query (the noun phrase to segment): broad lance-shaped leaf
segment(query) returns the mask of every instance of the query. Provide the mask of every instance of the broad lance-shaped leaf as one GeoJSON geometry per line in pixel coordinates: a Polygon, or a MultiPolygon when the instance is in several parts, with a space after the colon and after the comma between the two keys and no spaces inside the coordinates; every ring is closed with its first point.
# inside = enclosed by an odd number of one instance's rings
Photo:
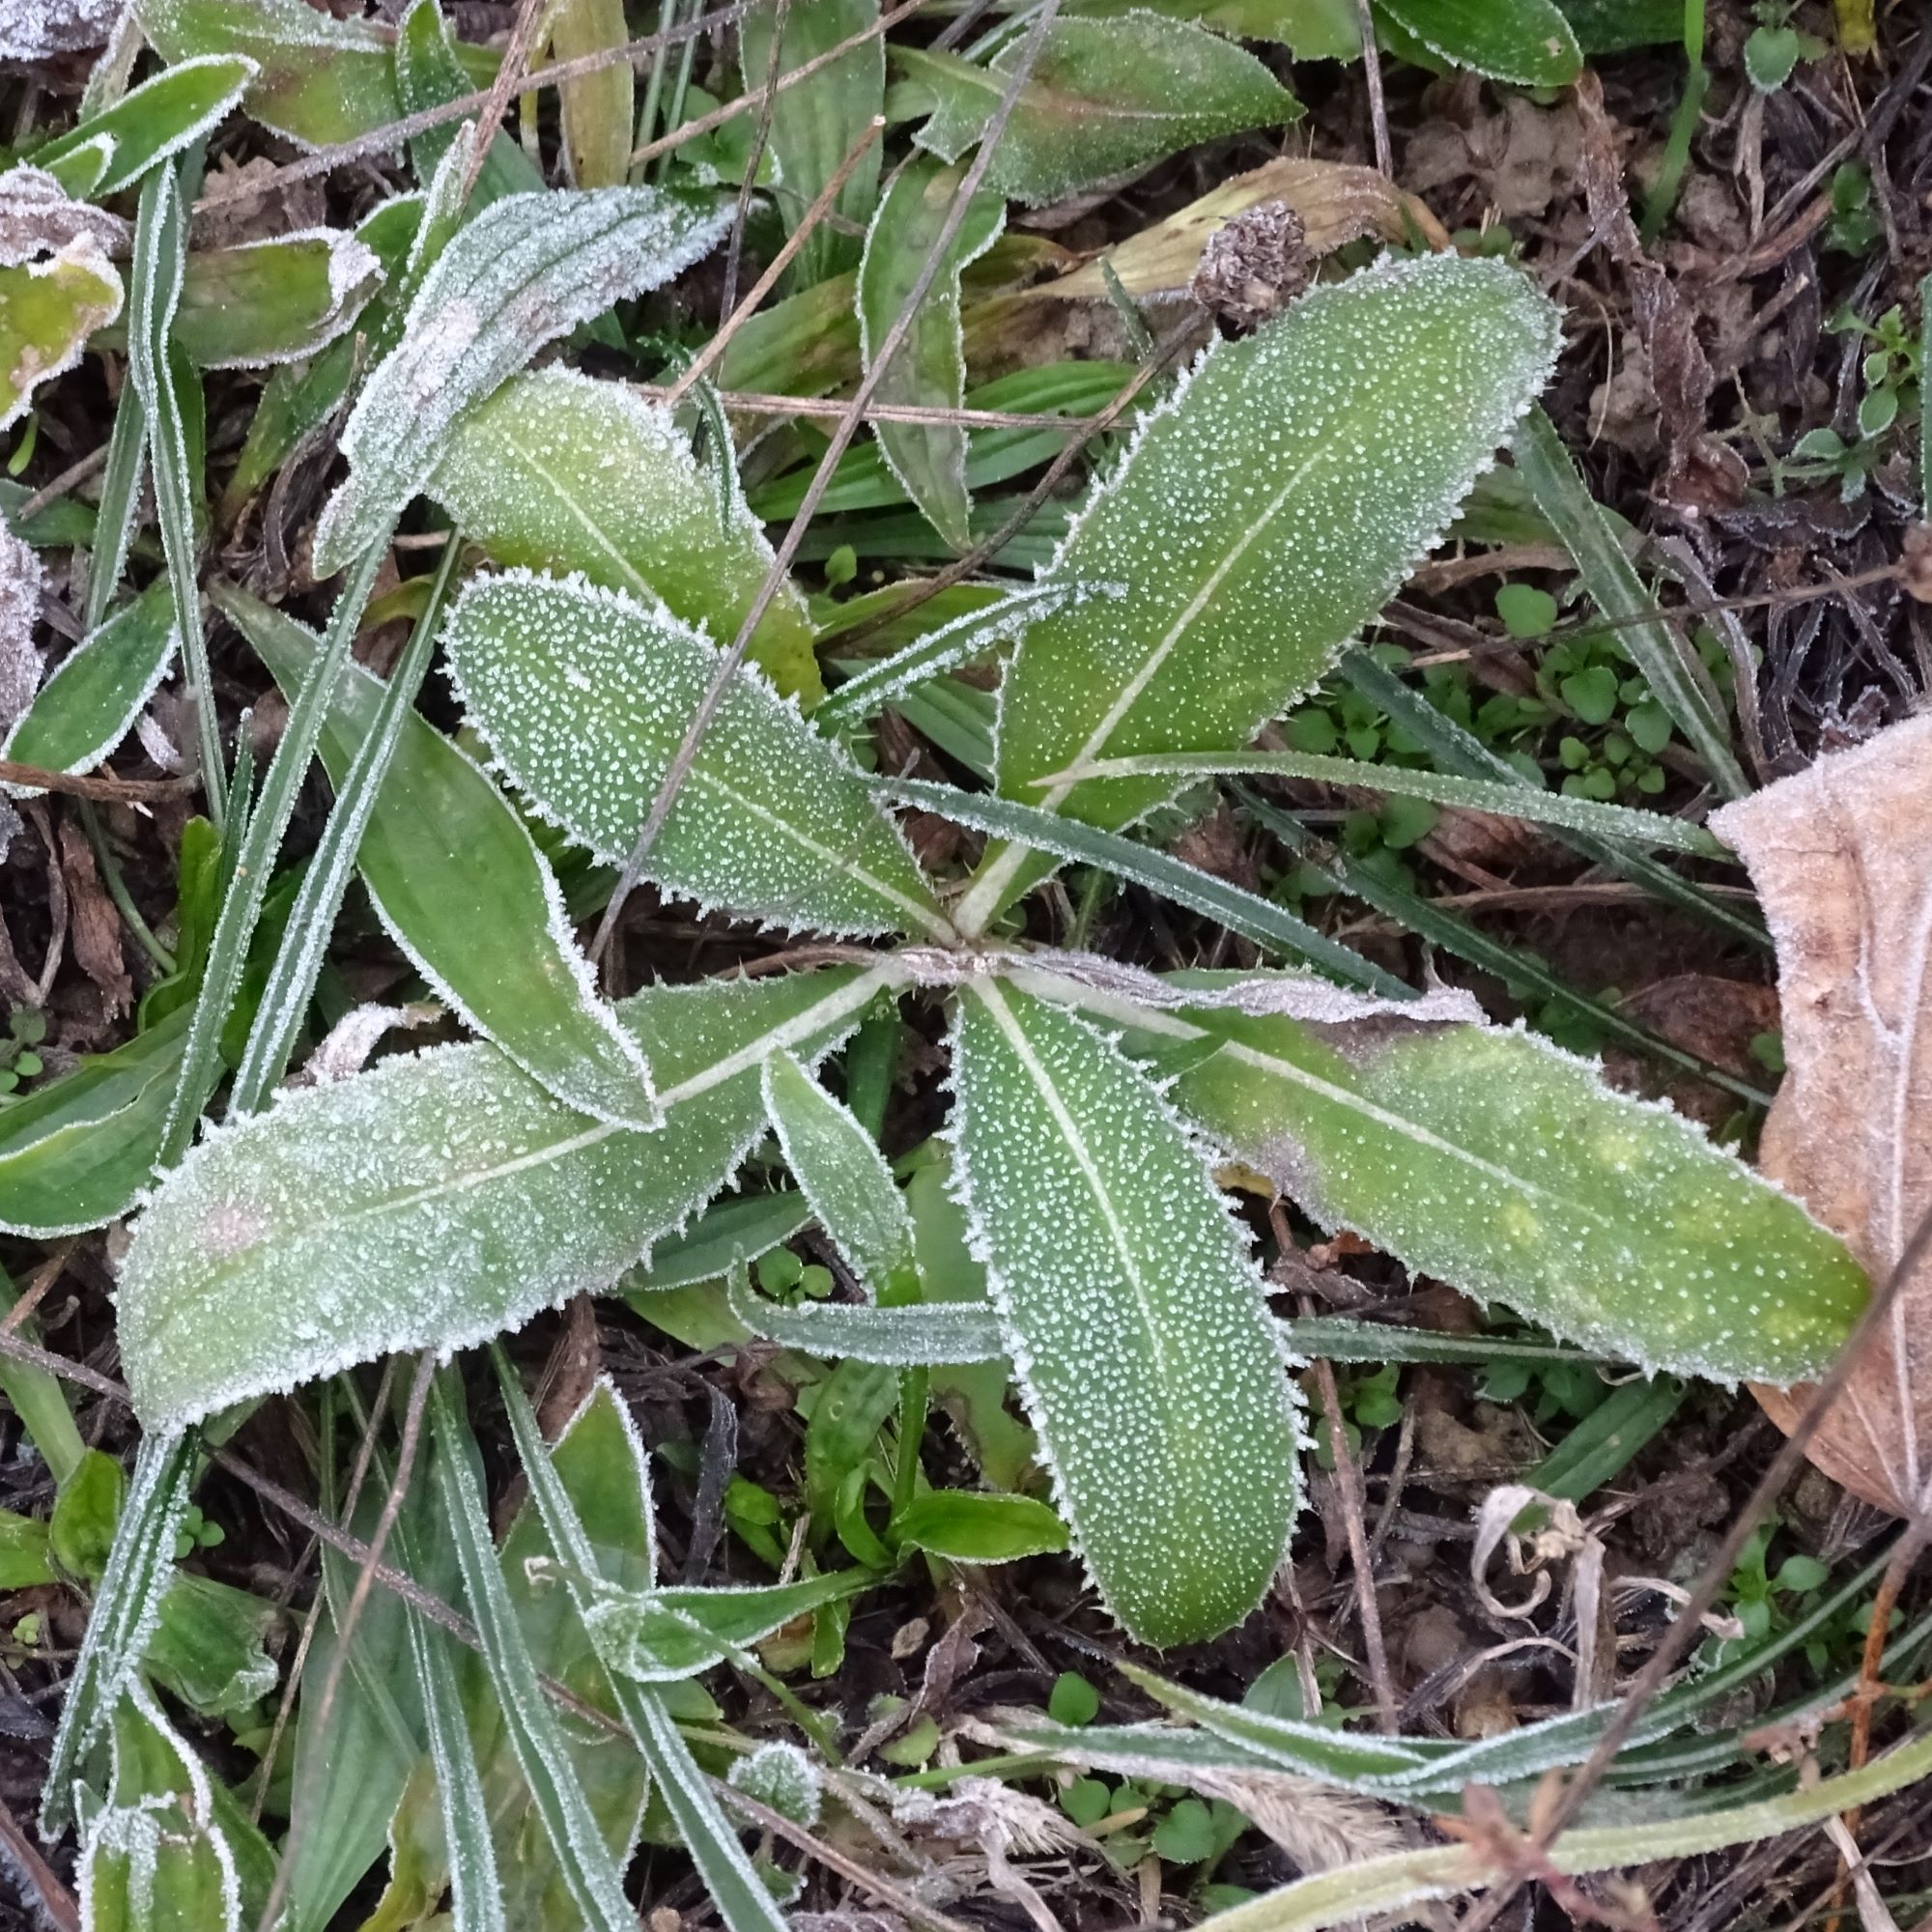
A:
{"type": "MultiPolygon", "coordinates": [[[[870,373],[878,348],[895,324],[948,216],[966,171],[965,165],[944,166],[928,156],[914,156],[892,177],[868,230],[859,276],[858,311],[864,367],[870,373]]],[[[880,403],[957,410],[964,404],[966,370],[960,320],[960,270],[991,247],[1005,226],[1005,197],[977,192],[942,266],[874,393],[880,403]]],[[[966,430],[959,422],[876,422],[873,430],[892,471],[942,537],[959,553],[971,547],[966,430]]]]}
{"type": "Polygon", "coordinates": [[[962,994],[953,1043],[954,1138],[960,1186],[1026,1402],[1054,1475],[1057,1499],[1107,1605],[1136,1639],[1159,1646],[1212,1637],[1254,1608],[1283,1556],[1295,1508],[1296,1416],[1256,1269],[1194,1143],[1145,1077],[1085,1023],[995,980],[977,980],[962,994]]]}
{"type": "MultiPolygon", "coordinates": [[[[637,1041],[598,995],[553,874],[521,817],[470,757],[417,715],[409,717],[357,853],[357,867],[383,924],[442,1000],[555,1096],[598,1119],[642,1127],[655,1119],[646,1065],[637,1041]]],[[[246,636],[285,693],[297,689],[320,642],[305,627],[230,586],[219,586],[214,599],[246,636]]],[[[332,783],[341,783],[380,709],[384,686],[353,662],[345,667],[320,740],[321,758],[332,783]]]]}
{"type": "MultiPolygon", "coordinates": [[[[626,859],[721,658],[711,642],[670,615],[582,582],[514,573],[470,582],[453,608],[443,635],[452,675],[467,710],[501,766],[537,810],[609,864],[626,859]]],[[[801,929],[846,934],[907,932],[946,940],[952,930],[899,831],[875,803],[866,781],[839,748],[817,735],[755,672],[744,670],[728,688],[647,862],[646,874],[666,890],[703,905],[801,929]]]]}
{"type": "Polygon", "coordinates": [[[882,980],[839,970],[762,980],[649,989],[619,1009],[657,1072],[666,1123],[649,1133],[596,1122],[555,1101],[491,1046],[446,1047],[385,1062],[349,1081],[285,1093],[268,1113],[212,1131],[156,1188],[126,1259],[119,1291],[120,1345],[137,1412],[151,1429],[403,1349],[463,1349],[577,1293],[605,1288],[724,1186],[764,1126],[758,1070],[771,1051],[793,1050],[812,1060],[843,1037],[882,980]]]}
{"type": "MultiPolygon", "coordinates": [[[[986,187],[1035,206],[1134,174],[1198,141],[1295,121],[1304,110],[1256,57],[1191,23],[1138,11],[1103,21],[1063,16],[1053,22],[989,166],[986,187]]],[[[920,146],[951,162],[977,143],[1000,102],[1022,42],[1013,40],[984,69],[955,55],[894,47],[893,65],[929,98],[936,109],[917,137],[920,146]]]]}
{"type": "Polygon", "coordinates": [[[485,399],[549,342],[597,316],[617,299],[661,286],[706,254],[728,227],[728,210],[703,210],[644,187],[509,195],[484,209],[461,228],[427,273],[409,310],[401,343],[372,373],[342,435],[341,445],[352,471],[324,509],[314,541],[318,573],[337,571],[381,535],[433,473],[451,427],[465,411],[485,399]]]}
{"type": "Polygon", "coordinates": [[[1841,1243],[1785,1196],[1666,1108],[1608,1091],[1594,1068],[1527,1033],[1468,1024],[1429,1025],[1382,1012],[1364,1018],[1352,995],[1323,988],[1332,1019],[1243,1015],[1225,1009],[1111,1012],[1184,1060],[1173,1098],[1222,1146],[1276,1181],[1323,1227],[1352,1229],[1416,1270],[1520,1311],[1563,1338],[1654,1371],[1786,1383],[1819,1374],[1842,1345],[1869,1295],[1865,1275],[1841,1243]]]}
{"type": "Polygon", "coordinates": [[[347,330],[383,279],[383,267],[375,251],[351,231],[319,227],[228,247],[188,254],[174,334],[192,362],[203,368],[255,367],[303,359],[347,330]]]}
{"type": "MultiPolygon", "coordinates": [[[[90,772],[118,747],[166,674],[176,648],[172,597],[164,578],[93,632],[66,657],[0,744],[0,757],[45,771],[72,774],[90,772]]],[[[38,788],[7,785],[14,796],[36,796],[38,788]]]]}
{"type": "Polygon", "coordinates": [[[876,1143],[847,1107],[829,1094],[791,1055],[774,1055],[763,1070],[763,1098],[785,1159],[816,1217],[870,1300],[890,1305],[915,1299],[920,1288],[911,1219],[900,1191],[876,1143]]]}
{"type": "MultiPolygon", "coordinates": [[[[817,193],[831,182],[849,148],[885,104],[886,61],[883,36],[874,36],[776,96],[771,106],[770,147],[778,167],[777,197],[788,230],[795,228],[817,193]]],[[[780,78],[878,22],[880,0],[812,0],[809,6],[782,6],[779,0],[753,0],[739,18],[740,63],[745,91],[762,89],[772,71],[774,28],[782,22],[783,43],[777,56],[780,78]]],[[[877,196],[880,151],[876,142],[863,154],[832,207],[838,220],[822,223],[806,239],[793,270],[797,287],[806,288],[853,266],[860,253],[855,236],[869,216],[877,196]]]]}
{"type": "Polygon", "coordinates": [[[123,281],[93,234],[82,231],[47,259],[0,267],[0,430],[9,427],[26,411],[34,393],[44,383],[75,366],[89,334],[118,318],[124,303],[123,281]]]}
{"type": "Polygon", "coordinates": [[[1440,59],[1492,77],[1524,86],[1562,86],[1574,81],[1581,71],[1582,55],[1571,24],[1552,0],[1377,0],[1378,11],[1390,22],[1440,59]]]}
{"type": "Polygon", "coordinates": [[[53,176],[74,196],[103,199],[132,185],[151,166],[211,131],[226,115],[260,71],[245,55],[219,54],[181,61],[128,91],[121,99],[33,153],[33,164],[53,176]]]}
{"type": "MultiPolygon", "coordinates": [[[[1312,293],[1253,337],[1212,346],[1172,399],[1144,418],[1126,459],[1090,502],[1054,562],[1051,576],[1128,584],[1125,599],[1071,606],[1030,628],[1003,683],[998,740],[999,788],[1006,797],[1118,829],[1173,794],[1177,781],[1146,779],[1036,786],[1034,781],[1097,758],[1235,749],[1316,682],[1434,542],[1548,377],[1559,342],[1558,312],[1520,271],[1501,264],[1444,256],[1384,264],[1312,293]]],[[[997,860],[961,913],[975,930],[1013,889],[1019,860],[997,860]]]]}
{"type": "MultiPolygon", "coordinates": [[[[517,377],[454,425],[443,457],[426,489],[497,563],[562,573],[574,571],[608,588],[630,593],[724,641],[734,638],[774,559],[761,524],[749,511],[728,454],[724,477],[702,471],[669,412],[622,385],[557,367],[517,377]]],[[[803,597],[788,580],[757,624],[750,653],[781,692],[810,703],[823,693],[813,653],[813,631],[803,597]]]]}

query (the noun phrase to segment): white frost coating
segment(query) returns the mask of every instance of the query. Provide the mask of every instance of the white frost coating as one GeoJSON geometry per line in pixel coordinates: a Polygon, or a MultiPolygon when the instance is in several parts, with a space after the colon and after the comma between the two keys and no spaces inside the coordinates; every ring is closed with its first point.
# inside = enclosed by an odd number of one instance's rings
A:
{"type": "Polygon", "coordinates": [[[822,732],[861,722],[893,698],[925,681],[979,657],[1023,631],[1025,625],[1093,597],[1122,598],[1127,593],[1124,584],[1045,581],[1014,591],[980,610],[967,612],[912,642],[897,653],[856,673],[828,696],[813,714],[813,726],[822,732]]]}
{"type": "Polygon", "coordinates": [[[846,1107],[808,1074],[790,1055],[778,1054],[767,1061],[762,1071],[762,1097],[784,1156],[814,1215],[871,1302],[893,1298],[895,1289],[909,1291],[918,1283],[912,1221],[901,1193],[875,1141],[846,1107]]]}
{"type": "Polygon", "coordinates": [[[43,659],[32,640],[39,622],[44,589],[44,569],[35,552],[0,520],[0,721],[11,726],[26,712],[40,684],[43,659]]]}
{"type": "MultiPolygon", "coordinates": [[[[706,638],[677,620],[578,578],[555,580],[520,570],[469,583],[451,608],[442,638],[458,696],[502,769],[539,813],[610,864],[625,860],[721,657],[706,638]]],[[[841,937],[914,930],[944,941],[952,935],[900,829],[876,806],[868,783],[840,748],[820,736],[748,665],[734,678],[703,739],[686,783],[649,857],[644,875],[701,908],[841,937]]]]}
{"type": "Polygon", "coordinates": [[[12,370],[0,371],[0,431],[12,426],[28,409],[35,390],[78,364],[89,333],[112,324],[121,315],[126,297],[121,278],[92,234],[82,232],[46,259],[22,265],[29,277],[61,279],[71,286],[81,277],[92,277],[99,293],[89,299],[73,289],[72,329],[65,341],[53,347],[50,356],[44,345],[29,345],[12,370]]]}
{"type": "Polygon", "coordinates": [[[816,1765],[796,1746],[781,1740],[760,1744],[752,1753],[733,1762],[727,1775],[730,1785],[809,1831],[816,1826],[822,1805],[823,1780],[816,1765]]]}
{"type": "Polygon", "coordinates": [[[38,167],[20,163],[0,176],[0,267],[19,266],[42,255],[58,251],[82,234],[91,235],[103,254],[126,253],[131,244],[131,229],[125,220],[71,197],[57,179],[38,167]]]}
{"type": "Polygon", "coordinates": [[[409,309],[402,342],[370,376],[341,438],[352,473],[326,507],[316,535],[317,569],[327,573],[344,567],[431,478],[452,424],[465,410],[482,401],[546,344],[626,298],[668,282],[709,251],[729,225],[728,210],[700,214],[648,188],[514,194],[493,203],[458,231],[425,276],[409,309]]]}
{"type": "MultiPolygon", "coordinates": [[[[1121,829],[1173,796],[1179,780],[1146,779],[1036,788],[1035,781],[1102,758],[1239,746],[1324,675],[1341,649],[1443,534],[1463,497],[1546,384],[1561,342],[1558,311],[1510,266],[1445,257],[1383,262],[1339,284],[1318,288],[1257,335],[1206,350],[1170,397],[1139,418],[1125,457],[1090,497],[1044,575],[1127,582],[1125,606],[1070,611],[1029,628],[1001,687],[996,728],[998,784],[1003,795],[1121,829]]],[[[1016,855],[977,886],[959,912],[969,930],[981,927],[1024,863],[1016,855]]]]}
{"type": "Polygon", "coordinates": [[[1487,1016],[1473,996],[1460,988],[1438,987],[1412,999],[1386,998],[1347,989],[1312,974],[1282,972],[1203,976],[1199,984],[1188,975],[1163,977],[1092,952],[1046,950],[1016,955],[1009,977],[1036,996],[1082,1005],[1080,992],[1090,991],[1146,1008],[1168,1010],[1190,1009],[1232,1010],[1250,1016],[1277,1015],[1315,1024],[1339,1025],[1375,1017],[1397,1017],[1413,1022],[1482,1023],[1487,1016]]]}
{"type": "Polygon", "coordinates": [[[401,1029],[414,1029],[433,1024],[441,1016],[441,1009],[428,1002],[400,1006],[363,1003],[343,1015],[314,1050],[298,1077],[302,1085],[333,1084],[361,1072],[385,1033],[401,1029]]]}
{"type": "Polygon", "coordinates": [[[341,335],[353,323],[385,277],[382,263],[375,251],[354,232],[323,227],[316,227],[237,244],[224,254],[284,249],[293,244],[309,242],[325,242],[328,251],[325,269],[327,292],[327,303],[300,338],[278,352],[213,360],[202,366],[220,369],[279,365],[304,359],[341,335]]]}
{"type": "Polygon", "coordinates": [[[266,1113],[210,1131],[150,1197],[123,1267],[118,1302],[123,1354],[137,1411],[150,1428],[336,1371],[395,1349],[469,1348],[582,1291],[602,1291],[720,1190],[765,1131],[757,1070],[769,1051],[788,1047],[815,1059],[842,1038],[881,983],[875,976],[838,973],[649,990],[623,1008],[659,1075],[668,1121],[652,1133],[601,1124],[558,1103],[490,1046],[440,1047],[387,1061],[339,1085],[282,1092],[266,1113]]]}
{"type": "Polygon", "coordinates": [[[10,59],[30,62],[104,43],[128,0],[0,0],[0,45],[10,59]]]}
{"type": "Polygon", "coordinates": [[[1007,1349],[998,1316],[989,1304],[937,1302],[892,1308],[826,1302],[786,1307],[753,1293],[742,1268],[728,1278],[727,1301],[733,1315],[755,1335],[825,1358],[842,1358],[894,1367],[951,1366],[1001,1359],[1007,1349]]]}
{"type": "Polygon", "coordinates": [[[1279,1564],[1295,1510],[1297,1426],[1293,1387],[1281,1374],[1258,1270],[1207,1169],[1205,1153],[1157,1092],[1111,1044],[1079,1020],[988,980],[961,997],[952,1044],[954,1171],[973,1252],[984,1264],[1018,1382],[1075,1543],[1115,1616],[1139,1639],[1159,1645],[1209,1636],[1248,1614],[1279,1564]]]}

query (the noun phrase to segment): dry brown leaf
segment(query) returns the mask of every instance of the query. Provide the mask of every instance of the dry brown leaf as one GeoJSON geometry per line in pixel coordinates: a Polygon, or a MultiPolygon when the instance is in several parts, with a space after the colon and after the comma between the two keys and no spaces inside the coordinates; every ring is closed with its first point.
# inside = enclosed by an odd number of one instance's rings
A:
{"type": "Polygon", "coordinates": [[[44,588],[44,569],[33,549],[11,532],[0,518],[0,729],[12,724],[31,704],[39,685],[43,662],[32,639],[40,618],[44,588]]]}
{"type": "MultiPolygon", "coordinates": [[[[1777,948],[1786,1074],[1763,1134],[1761,1165],[1846,1240],[1876,1283],[1888,1277],[1932,1203],[1932,714],[1906,721],[1722,810],[1710,823],[1748,865],[1777,948]]],[[[1886,1333],[1875,1337],[1810,1446],[1811,1460],[1844,1487],[1879,1505],[1905,1515],[1932,1479],[1932,1268],[1920,1267],[1897,1298],[1886,1333]]],[[[1806,1392],[1759,1391],[1759,1399],[1781,1427],[1791,1428],[1806,1392]]]]}
{"type": "Polygon", "coordinates": [[[92,851],[83,834],[73,824],[62,823],[60,830],[61,866],[66,877],[70,913],[70,936],[75,960],[100,994],[104,1018],[114,1018],[131,1008],[133,988],[122,955],[120,917],[100,883],[92,851]]]}

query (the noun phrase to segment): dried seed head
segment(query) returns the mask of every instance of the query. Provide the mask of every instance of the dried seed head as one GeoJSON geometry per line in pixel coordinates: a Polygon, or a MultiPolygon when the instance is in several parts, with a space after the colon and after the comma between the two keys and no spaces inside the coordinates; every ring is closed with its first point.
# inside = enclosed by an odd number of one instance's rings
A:
{"type": "Polygon", "coordinates": [[[1315,263],[1301,216],[1284,202],[1274,201],[1245,211],[1210,236],[1189,287],[1196,299],[1238,328],[1251,328],[1269,319],[1304,291],[1312,278],[1315,263]]]}

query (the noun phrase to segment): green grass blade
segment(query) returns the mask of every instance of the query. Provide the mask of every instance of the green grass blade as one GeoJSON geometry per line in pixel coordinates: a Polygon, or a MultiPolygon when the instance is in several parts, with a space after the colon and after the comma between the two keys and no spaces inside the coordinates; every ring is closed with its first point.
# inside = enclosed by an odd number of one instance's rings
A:
{"type": "Polygon", "coordinates": [[[242,834],[233,876],[223,897],[186,1042],[180,1081],[172,1100],[164,1135],[163,1159],[172,1164],[189,1148],[196,1122],[218,1083],[220,1041],[273,874],[274,864],[319,740],[327,710],[387,545],[378,540],[359,557],[338,593],[327,636],[289,706],[288,717],[242,834]]]}
{"type": "Polygon", "coordinates": [[[1657,614],[1655,603],[1582,478],[1549,417],[1539,406],[1527,414],[1513,445],[1514,460],[1537,506],[1569,550],[1592,600],[1606,619],[1619,626],[1615,638],[1701,758],[1717,787],[1728,797],[1743,797],[1751,788],[1733,753],[1728,724],[1707,672],[1670,620],[1657,614]]]}
{"type": "Polygon", "coordinates": [[[83,618],[83,636],[93,634],[104,622],[126,565],[140,506],[140,484],[147,460],[148,423],[139,394],[131,384],[126,384],[118,401],[98,509],[83,618]]]}
{"type": "Polygon", "coordinates": [[[1662,813],[1530,787],[1426,772],[1366,761],[1288,751],[1164,754],[1098,761],[1059,776],[1062,781],[1105,780],[1152,776],[1186,778],[1225,776],[1272,776],[1368,788],[1474,811],[1715,859],[1733,859],[1729,849],[1702,827],[1662,813]]]}
{"type": "MultiPolygon", "coordinates": [[[[780,1932],[784,1922],[768,1889],[758,1877],[656,1690],[617,1671],[609,1677],[621,1713],[656,1782],[657,1787],[728,1932],[780,1932]]],[[[567,1576],[581,1617],[588,1605],[578,1577],[599,1577],[602,1569],[579,1513],[555,1470],[520,1380],[500,1347],[492,1347],[492,1354],[519,1455],[544,1530],[567,1576]]]]}
{"type": "Polygon", "coordinates": [[[1282,1320],[1280,1326],[1286,1348],[1305,1360],[1325,1359],[1338,1362],[1463,1363],[1487,1366],[1502,1362],[1588,1365],[1605,1362],[1613,1358],[1564,1344],[1525,1342],[1492,1334],[1458,1335],[1340,1317],[1306,1317],[1282,1320]]]}
{"type": "MultiPolygon", "coordinates": [[[[1357,648],[1344,655],[1339,670],[1353,689],[1428,748],[1439,769],[1474,779],[1493,779],[1526,787],[1533,781],[1361,649],[1357,648]]],[[[1620,846],[1559,829],[1558,836],[1574,849],[1671,905],[1737,939],[1769,951],[1771,941],[1761,923],[1729,902],[1709,894],[1662,864],[1620,846]]]]}
{"type": "Polygon", "coordinates": [[[1002,1359],[1007,1348],[996,1313],[987,1305],[937,1303],[903,1307],[858,1306],[828,1302],[783,1306],[753,1292],[742,1269],[729,1277],[726,1298],[732,1314],[756,1335],[817,1356],[902,1368],[970,1364],[1002,1359]]]}
{"type": "Polygon", "coordinates": [[[1330,939],[1288,910],[1132,838],[1016,802],[923,781],[880,781],[876,788],[884,796],[975,829],[1072,861],[1098,867],[1208,917],[1258,943],[1285,950],[1350,984],[1393,998],[1414,997],[1412,989],[1350,949],[1330,939]]]}
{"type": "Polygon", "coordinates": [[[83,1758],[110,1720],[123,1690],[133,1681],[173,1577],[175,1542],[187,1503],[198,1454],[193,1430],[143,1435],[79,1653],[69,1675],[61,1718],[43,1788],[41,1830],[51,1838],[73,1817],[73,1785],[83,1758]]]}
{"type": "Polygon", "coordinates": [[[121,1349],[137,1412],[149,1423],[199,1414],[390,1351],[469,1347],[578,1292],[603,1291],[719,1191],[765,1128],[758,1071],[770,1052],[791,1049],[813,1061],[844,1037],[880,987],[881,976],[841,970],[648,990],[619,1009],[658,1072],[666,1122],[650,1133],[602,1123],[561,1105],[491,1046],[443,1047],[384,1062],[350,1080],[290,1092],[271,1110],[212,1131],[157,1188],[137,1226],[118,1288],[121,1349]]]}
{"type": "MultiPolygon", "coordinates": [[[[15,1359],[0,1359],[0,1387],[28,1436],[59,1487],[63,1487],[80,1466],[86,1451],[59,1378],[43,1368],[15,1359]]],[[[0,1269],[0,1316],[11,1312],[20,1298],[11,1280],[0,1269]]],[[[24,1341],[39,1342],[39,1327],[30,1317],[18,1331],[24,1341]]]]}
{"type": "Polygon", "coordinates": [[[231,1105],[239,1115],[264,1108],[288,1065],[325,961],[328,938],[351,878],[383,784],[433,654],[437,628],[461,548],[453,536],[448,540],[409,640],[385,687],[371,726],[358,747],[307,868],[270,973],[231,1090],[231,1105]]]}
{"type": "Polygon", "coordinates": [[[1281,1558],[1296,1504],[1297,1419],[1254,1265],[1196,1147],[1147,1079],[1086,1024],[994,980],[977,980],[962,995],[953,1042],[954,1147],[973,1235],[1031,1415],[1054,1473],[1056,1498],[1108,1606],[1134,1637],[1157,1645],[1203,1639],[1242,1619],[1259,1600],[1281,1558]]]}
{"type": "Polygon", "coordinates": [[[431,1480],[451,1530],[469,1608],[477,1628],[482,1655],[521,1771],[549,1843],[587,1932],[636,1932],[636,1916],[624,1894],[621,1876],[576,1773],[559,1723],[543,1691],[492,1540],[474,1440],[444,1386],[447,1371],[431,1388],[429,1410],[435,1447],[431,1480]]]}
{"type": "Polygon", "coordinates": [[[218,54],[178,62],[135,87],[115,103],[86,119],[35,153],[32,163],[49,173],[76,197],[102,200],[131,185],[153,168],[213,130],[236,104],[259,70],[245,55],[218,54]]]}
{"type": "Polygon", "coordinates": [[[128,375],[148,422],[156,510],[195,722],[201,776],[211,816],[218,827],[225,820],[226,772],[198,595],[195,511],[198,488],[168,347],[183,282],[187,224],[174,164],[151,172],[143,185],[136,219],[128,335],[128,375]]]}

